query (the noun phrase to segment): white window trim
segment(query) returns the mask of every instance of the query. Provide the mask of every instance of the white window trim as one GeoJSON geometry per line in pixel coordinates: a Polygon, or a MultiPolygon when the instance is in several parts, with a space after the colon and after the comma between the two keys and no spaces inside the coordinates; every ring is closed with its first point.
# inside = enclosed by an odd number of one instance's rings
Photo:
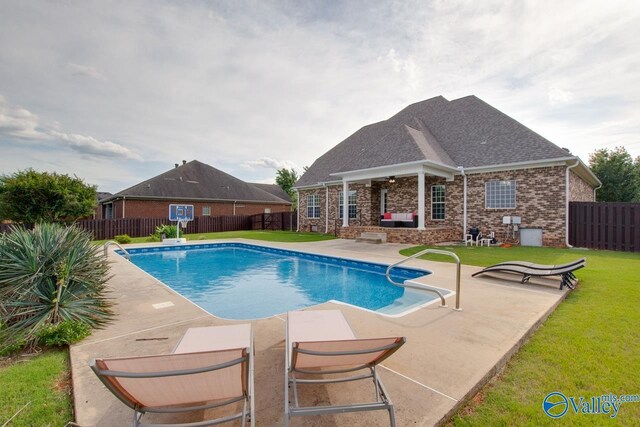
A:
{"type": "MultiPolygon", "coordinates": [[[[350,209],[353,205],[355,209],[355,213],[353,218],[349,215],[349,219],[356,219],[357,217],[357,190],[349,190],[349,200],[353,194],[354,198],[354,203],[349,203],[348,206],[348,210],[350,214],[350,209]]],[[[343,219],[343,191],[340,191],[338,195],[338,204],[339,210],[338,208],[339,213],[338,215],[339,219],[343,219]]]]}
{"type": "Polygon", "coordinates": [[[386,205],[388,205],[388,189],[381,189],[380,194],[380,211],[382,216],[386,212],[385,205],[385,201],[387,202],[386,205]]]}
{"type": "Polygon", "coordinates": [[[507,179],[501,180],[496,180],[485,181],[485,209],[490,210],[509,210],[516,209],[517,205],[517,181],[514,179],[507,179]],[[514,182],[514,190],[513,207],[489,207],[488,204],[489,199],[488,194],[488,185],[492,182],[514,182]]]}
{"type": "Polygon", "coordinates": [[[318,194],[310,194],[312,195],[307,195],[307,218],[312,219],[319,219],[320,217],[320,195],[318,194]],[[312,212],[314,212],[316,207],[318,210],[318,216],[309,216],[309,209],[313,207],[312,212]],[[313,206],[310,202],[311,197],[312,198],[317,199],[317,204],[314,203],[313,206]]]}
{"type": "Polygon", "coordinates": [[[446,185],[442,184],[436,184],[431,186],[431,192],[430,190],[431,200],[431,220],[434,221],[445,221],[446,219],[446,185]],[[435,203],[434,204],[433,195],[433,191],[435,187],[443,187],[444,191],[444,201],[442,202],[438,202],[439,205],[440,203],[444,205],[444,217],[442,218],[434,218],[434,211],[433,207],[435,203]]]}
{"type": "Polygon", "coordinates": [[[202,216],[211,216],[211,206],[203,206],[202,209],[202,216]]]}

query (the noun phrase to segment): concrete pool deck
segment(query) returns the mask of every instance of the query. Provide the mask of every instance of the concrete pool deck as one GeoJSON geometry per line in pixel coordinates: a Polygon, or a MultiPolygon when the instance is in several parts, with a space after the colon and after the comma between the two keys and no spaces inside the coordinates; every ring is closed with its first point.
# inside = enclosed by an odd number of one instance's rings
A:
{"type": "MultiPolygon", "coordinates": [[[[569,290],[558,290],[558,279],[531,279],[532,284],[522,285],[516,276],[470,277],[480,268],[462,265],[461,274],[461,311],[453,311],[455,296],[447,297],[448,308],[440,308],[437,303],[397,318],[387,317],[340,304],[326,303],[309,309],[339,309],[344,313],[358,337],[407,336],[407,343],[384,363],[379,372],[394,403],[397,425],[437,425],[445,421],[477,392],[508,360],[565,297],[569,290]]],[[[107,390],[88,367],[91,359],[98,357],[119,357],[169,353],[188,327],[244,323],[216,318],[166,287],[112,251],[109,256],[113,277],[109,282],[117,316],[107,328],[96,331],[88,338],[70,348],[76,422],[82,426],[131,425],[133,412],[107,390]]],[[[255,340],[255,421],[258,426],[284,425],[284,362],[285,314],[265,319],[252,321],[255,340]]],[[[404,259],[397,251],[410,245],[393,244],[374,245],[346,240],[332,240],[310,243],[285,243],[231,239],[227,240],[389,264],[404,259]]],[[[301,388],[302,403],[330,404],[371,400],[370,384],[356,383],[301,388]]],[[[389,425],[386,411],[376,411],[314,417],[292,418],[292,425],[342,426],[355,425],[389,425]]],[[[412,259],[405,265],[429,269],[434,273],[419,281],[455,291],[455,264],[412,259]]],[[[191,419],[145,416],[143,420],[173,421],[202,420],[203,413],[195,413],[191,419]]],[[[223,240],[190,242],[193,243],[215,243],[223,240]]]]}

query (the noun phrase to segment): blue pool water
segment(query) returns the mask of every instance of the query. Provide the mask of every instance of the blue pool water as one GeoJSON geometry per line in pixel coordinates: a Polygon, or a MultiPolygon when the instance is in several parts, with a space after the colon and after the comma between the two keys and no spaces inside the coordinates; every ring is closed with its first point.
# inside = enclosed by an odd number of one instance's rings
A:
{"type": "MultiPolygon", "coordinates": [[[[390,284],[385,277],[386,265],[370,263],[237,243],[221,243],[170,247],[142,248],[128,250],[132,262],[139,267],[212,314],[227,319],[253,319],[266,317],[334,300],[391,315],[397,314],[433,300],[434,296],[429,293],[414,291],[390,284]]],[[[401,267],[393,270],[392,278],[397,282],[428,275],[430,271],[401,267]]]]}

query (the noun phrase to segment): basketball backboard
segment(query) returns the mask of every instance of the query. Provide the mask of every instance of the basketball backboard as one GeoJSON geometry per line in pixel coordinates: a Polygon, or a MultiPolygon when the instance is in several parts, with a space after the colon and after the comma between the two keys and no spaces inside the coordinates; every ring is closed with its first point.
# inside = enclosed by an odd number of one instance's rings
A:
{"type": "Polygon", "coordinates": [[[194,217],[194,205],[170,204],[169,207],[169,217],[170,221],[192,221],[194,217]]]}

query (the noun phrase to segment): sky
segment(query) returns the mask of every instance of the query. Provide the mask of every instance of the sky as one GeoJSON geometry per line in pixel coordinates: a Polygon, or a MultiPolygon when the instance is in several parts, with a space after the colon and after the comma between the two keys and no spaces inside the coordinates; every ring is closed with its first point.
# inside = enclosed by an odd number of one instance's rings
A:
{"type": "Polygon", "coordinates": [[[24,1],[0,0],[0,174],[10,174],[27,168],[76,175],[101,191],[116,192],[167,170],[183,160],[200,160],[246,181],[273,183],[277,168],[288,167],[298,171],[363,126],[388,118],[409,104],[440,95],[450,100],[473,94],[586,161],[595,149],[623,146],[635,157],[640,156],[640,1],[579,1],[303,1],[24,1]]]}

